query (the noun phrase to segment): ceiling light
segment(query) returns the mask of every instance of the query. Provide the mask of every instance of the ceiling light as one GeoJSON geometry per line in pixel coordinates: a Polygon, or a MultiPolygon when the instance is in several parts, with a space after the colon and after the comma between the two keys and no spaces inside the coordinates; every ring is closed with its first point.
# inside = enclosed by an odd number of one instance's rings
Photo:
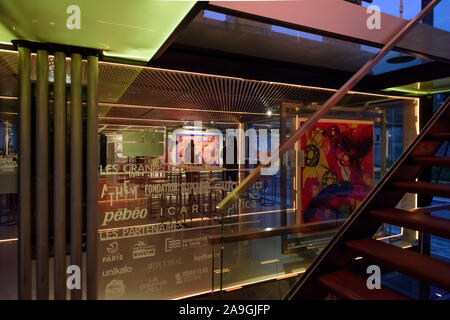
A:
{"type": "Polygon", "coordinates": [[[388,59],[386,62],[390,64],[400,64],[410,62],[415,60],[416,58],[412,56],[400,56],[396,57],[393,57],[388,59]]]}

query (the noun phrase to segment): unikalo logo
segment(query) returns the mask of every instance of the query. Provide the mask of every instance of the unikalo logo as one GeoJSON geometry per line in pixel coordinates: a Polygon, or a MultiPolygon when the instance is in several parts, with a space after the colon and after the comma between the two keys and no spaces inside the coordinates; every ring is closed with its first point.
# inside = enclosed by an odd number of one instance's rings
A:
{"type": "Polygon", "coordinates": [[[126,265],[122,267],[115,267],[107,270],[103,270],[102,272],[102,276],[105,277],[121,275],[129,273],[131,273],[133,268],[130,266],[126,265]]]}
{"type": "Polygon", "coordinates": [[[106,285],[105,290],[105,298],[108,299],[116,299],[122,297],[125,293],[125,286],[122,280],[113,279],[106,285]]]}
{"type": "Polygon", "coordinates": [[[119,245],[117,241],[114,241],[109,244],[106,249],[106,255],[102,257],[102,263],[118,262],[122,261],[124,257],[123,256],[119,251],[119,245]]]}
{"type": "Polygon", "coordinates": [[[133,247],[133,259],[137,259],[155,256],[156,252],[155,246],[151,245],[149,245],[146,243],[142,241],[138,241],[133,247]]]}

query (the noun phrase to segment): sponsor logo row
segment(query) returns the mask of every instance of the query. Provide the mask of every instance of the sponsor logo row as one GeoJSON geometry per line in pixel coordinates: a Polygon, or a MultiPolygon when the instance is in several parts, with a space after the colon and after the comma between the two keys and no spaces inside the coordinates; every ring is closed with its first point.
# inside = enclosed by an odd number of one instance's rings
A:
{"type": "MultiPolygon", "coordinates": [[[[207,240],[206,236],[201,236],[193,238],[185,239],[166,238],[164,242],[165,244],[164,250],[166,253],[173,252],[178,250],[193,249],[205,246],[207,245],[207,240]]],[[[156,245],[151,245],[141,240],[132,245],[132,259],[140,259],[145,258],[152,257],[156,256],[156,245]]],[[[124,260],[124,256],[119,247],[119,243],[116,239],[116,241],[111,242],[107,245],[105,254],[102,257],[102,263],[120,262],[120,261],[124,260]]],[[[194,261],[201,261],[201,258],[195,258],[194,261]]]]}
{"type": "MultiPolygon", "coordinates": [[[[172,274],[169,278],[165,278],[158,276],[151,276],[143,283],[135,285],[128,285],[123,279],[115,278],[109,281],[106,285],[104,291],[106,299],[118,299],[123,297],[129,291],[138,291],[133,294],[149,294],[158,292],[172,285],[176,287],[182,285],[190,285],[192,282],[201,281],[205,279],[209,279],[210,275],[209,276],[210,271],[208,267],[203,267],[194,269],[185,270],[172,274]]],[[[115,275],[123,275],[120,272],[115,275]]]]}
{"type": "MultiPolygon", "coordinates": [[[[132,259],[138,259],[150,257],[154,257],[156,253],[155,245],[150,245],[142,241],[139,241],[132,246],[132,259]]],[[[124,256],[119,249],[119,245],[118,241],[112,241],[106,248],[106,252],[102,259],[102,263],[119,262],[123,260],[124,256]]]]}

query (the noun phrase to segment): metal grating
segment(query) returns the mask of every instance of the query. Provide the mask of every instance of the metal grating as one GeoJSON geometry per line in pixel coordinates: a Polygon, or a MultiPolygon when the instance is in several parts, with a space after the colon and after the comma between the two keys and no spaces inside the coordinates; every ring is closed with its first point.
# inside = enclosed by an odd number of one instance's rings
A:
{"type": "MultiPolygon", "coordinates": [[[[195,110],[217,110],[228,112],[265,113],[269,110],[276,112],[282,102],[316,103],[321,104],[333,94],[335,90],[302,86],[209,75],[151,68],[144,68],[125,66],[120,67],[126,69],[140,69],[140,73],[134,80],[118,101],[119,104],[151,106],[173,108],[183,108],[195,110]]],[[[348,106],[359,105],[369,102],[391,100],[389,96],[350,92],[339,102],[338,106],[348,106]]],[[[117,65],[106,63],[101,63],[99,72],[108,72],[108,69],[117,65]]]]}
{"type": "Polygon", "coordinates": [[[108,65],[107,67],[103,64],[99,64],[99,101],[102,102],[116,103],[122,96],[131,84],[139,74],[141,70],[138,68],[128,67],[130,68],[125,68],[119,65],[108,65]]]}
{"type": "MultiPolygon", "coordinates": [[[[179,71],[99,62],[99,81],[100,123],[116,118],[114,123],[127,122],[126,118],[147,125],[152,119],[156,125],[161,125],[161,120],[166,120],[170,123],[196,120],[234,123],[251,121],[255,119],[261,119],[269,109],[276,116],[282,102],[295,102],[303,104],[317,103],[322,105],[336,90],[329,89],[244,79],[179,71]]],[[[10,97],[18,97],[17,68],[17,52],[4,50],[0,50],[0,95],[10,97]]],[[[401,97],[395,97],[384,95],[350,92],[339,102],[338,106],[360,106],[367,103],[377,101],[385,101],[401,97]]],[[[67,59],[67,82],[70,83],[70,59],[67,59]]],[[[50,81],[54,80],[50,71],[50,81]]],[[[32,75],[35,70],[32,64],[32,75]]],[[[49,63],[52,65],[52,56],[49,63]]]]}
{"type": "Polygon", "coordinates": [[[18,97],[18,56],[17,52],[1,50],[0,53],[0,95],[10,97],[18,97]]]}
{"type": "MultiPolygon", "coordinates": [[[[256,117],[260,117],[270,110],[275,114],[279,112],[279,108],[282,102],[296,102],[304,104],[316,103],[321,104],[327,100],[336,90],[303,86],[210,75],[145,67],[119,66],[124,69],[139,69],[139,73],[124,92],[118,101],[118,105],[125,105],[130,113],[130,117],[138,117],[144,119],[167,119],[216,121],[246,122],[256,117]],[[143,106],[169,109],[162,113],[154,109],[144,112],[127,107],[131,106],[143,106]],[[175,108],[176,112],[169,112],[170,110],[175,108]]],[[[392,100],[389,96],[350,92],[339,102],[338,106],[360,106],[368,102],[392,100]]],[[[100,72],[111,73],[108,69],[117,67],[117,65],[103,62],[100,66],[100,72]]],[[[105,116],[112,117],[126,114],[124,110],[111,109],[105,116]]]]}

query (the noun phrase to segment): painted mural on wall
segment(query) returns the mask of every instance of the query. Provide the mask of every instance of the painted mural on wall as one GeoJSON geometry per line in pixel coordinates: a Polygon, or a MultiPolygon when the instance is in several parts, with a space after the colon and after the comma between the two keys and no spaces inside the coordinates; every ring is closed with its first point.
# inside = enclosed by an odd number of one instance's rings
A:
{"type": "Polygon", "coordinates": [[[183,163],[185,158],[185,154],[186,150],[190,150],[190,146],[191,140],[194,140],[194,159],[190,159],[186,162],[192,163],[199,164],[205,163],[211,165],[219,165],[220,161],[220,138],[218,135],[206,134],[200,134],[198,135],[195,134],[191,135],[176,135],[176,158],[175,163],[183,163]]]}
{"type": "Polygon", "coordinates": [[[304,152],[304,165],[301,170],[301,202],[303,222],[316,222],[346,218],[357,207],[370,191],[374,183],[373,172],[373,124],[368,122],[336,122],[328,121],[318,123],[302,138],[301,147],[304,152]]]}

